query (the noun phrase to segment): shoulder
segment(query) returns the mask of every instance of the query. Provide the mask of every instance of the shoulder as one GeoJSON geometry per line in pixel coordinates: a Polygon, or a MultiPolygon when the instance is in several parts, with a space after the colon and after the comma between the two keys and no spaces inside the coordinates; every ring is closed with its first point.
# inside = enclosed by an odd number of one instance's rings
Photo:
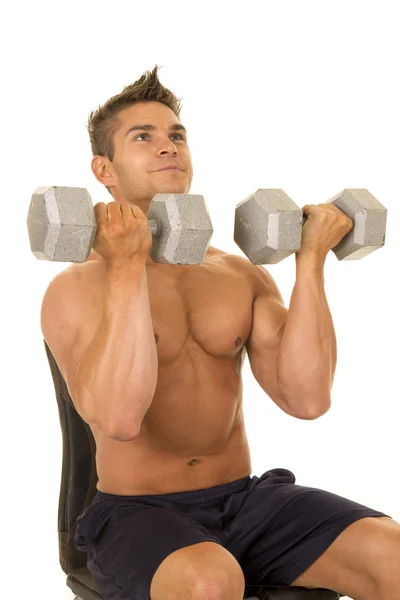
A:
{"type": "Polygon", "coordinates": [[[80,263],[71,265],[56,274],[50,281],[43,297],[41,309],[42,321],[52,313],[57,312],[61,314],[68,312],[72,315],[76,307],[76,304],[79,299],[87,299],[89,290],[93,289],[93,284],[96,279],[95,269],[84,263],[80,263]]]}
{"type": "Polygon", "coordinates": [[[283,303],[283,301],[281,293],[271,273],[266,269],[264,265],[254,265],[250,260],[237,255],[224,253],[223,257],[227,264],[238,273],[242,274],[245,277],[254,285],[254,296],[256,297],[260,295],[264,296],[266,295],[273,296],[283,303]]]}
{"type": "Polygon", "coordinates": [[[62,313],[75,311],[78,304],[84,309],[85,306],[93,311],[101,295],[100,290],[101,278],[99,270],[99,266],[92,262],[90,263],[75,263],[62,270],[53,277],[49,283],[44,295],[41,308],[42,318],[48,313],[49,307],[53,307],[62,313]]]}
{"type": "Polygon", "coordinates": [[[221,251],[221,259],[225,262],[227,266],[250,279],[255,280],[257,276],[257,271],[256,266],[252,264],[249,260],[243,257],[233,254],[229,254],[221,251]]]}
{"type": "Polygon", "coordinates": [[[79,263],[73,263],[58,273],[51,282],[56,282],[60,284],[64,283],[66,285],[71,281],[75,281],[83,285],[87,283],[93,284],[94,280],[98,280],[101,269],[98,261],[89,261],[91,262],[79,263]]]}

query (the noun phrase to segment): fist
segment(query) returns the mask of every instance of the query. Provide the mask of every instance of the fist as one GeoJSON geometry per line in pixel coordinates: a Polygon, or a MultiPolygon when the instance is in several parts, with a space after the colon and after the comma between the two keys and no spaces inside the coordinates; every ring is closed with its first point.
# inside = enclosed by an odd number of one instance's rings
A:
{"type": "Polygon", "coordinates": [[[297,254],[302,254],[306,252],[314,252],[325,258],[328,252],[338,244],[352,229],[354,225],[353,220],[332,203],[325,203],[316,205],[306,205],[302,207],[304,215],[307,219],[302,230],[302,238],[301,249],[297,254]]]}

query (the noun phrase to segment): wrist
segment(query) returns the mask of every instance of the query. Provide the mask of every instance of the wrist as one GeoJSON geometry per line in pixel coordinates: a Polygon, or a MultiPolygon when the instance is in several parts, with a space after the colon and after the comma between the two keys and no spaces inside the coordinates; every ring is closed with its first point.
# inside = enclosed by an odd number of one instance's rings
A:
{"type": "Polygon", "coordinates": [[[105,267],[107,271],[115,271],[136,270],[140,270],[144,268],[146,264],[146,260],[144,257],[143,259],[113,258],[114,259],[105,260],[105,267]]]}
{"type": "Polygon", "coordinates": [[[305,251],[296,253],[296,279],[300,277],[302,279],[309,277],[316,278],[314,277],[321,278],[324,282],[324,264],[326,256],[322,255],[320,252],[312,251],[305,251]]]}
{"type": "Polygon", "coordinates": [[[296,261],[297,264],[308,264],[323,267],[326,259],[327,253],[320,250],[312,249],[307,250],[302,249],[295,253],[296,261]]]}

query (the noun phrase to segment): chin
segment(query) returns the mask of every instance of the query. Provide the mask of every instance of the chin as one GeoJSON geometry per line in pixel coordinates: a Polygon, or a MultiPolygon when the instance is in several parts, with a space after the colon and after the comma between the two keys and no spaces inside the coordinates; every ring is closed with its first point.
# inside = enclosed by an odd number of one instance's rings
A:
{"type": "Polygon", "coordinates": [[[187,186],[180,186],[174,185],[170,184],[172,185],[164,185],[158,189],[156,193],[168,193],[185,194],[185,195],[189,193],[188,190],[187,186]]]}

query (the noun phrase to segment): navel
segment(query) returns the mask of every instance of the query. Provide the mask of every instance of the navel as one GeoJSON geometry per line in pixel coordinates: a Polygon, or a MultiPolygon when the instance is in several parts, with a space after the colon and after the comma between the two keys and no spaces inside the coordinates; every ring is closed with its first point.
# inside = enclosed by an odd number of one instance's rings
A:
{"type": "Polygon", "coordinates": [[[156,334],[154,334],[154,336],[156,344],[158,343],[159,336],[156,334]]]}
{"type": "Polygon", "coordinates": [[[235,341],[235,345],[236,347],[240,346],[242,342],[242,338],[240,337],[238,337],[235,341]]]}
{"type": "Polygon", "coordinates": [[[189,466],[193,466],[199,462],[199,460],[195,459],[193,459],[186,464],[189,466]]]}

